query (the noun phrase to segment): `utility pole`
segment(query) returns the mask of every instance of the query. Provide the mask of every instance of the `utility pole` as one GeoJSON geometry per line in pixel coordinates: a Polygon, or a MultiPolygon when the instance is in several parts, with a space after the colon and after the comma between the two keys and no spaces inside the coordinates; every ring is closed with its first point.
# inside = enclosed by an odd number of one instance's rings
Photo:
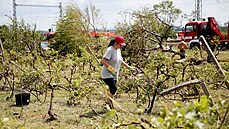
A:
{"type": "Polygon", "coordinates": [[[13,18],[16,22],[16,0],[13,0],[13,18]]]}
{"type": "Polygon", "coordinates": [[[195,0],[195,4],[196,8],[195,6],[196,10],[195,9],[196,12],[196,17],[197,21],[201,20],[202,16],[202,0],[195,0]]]}
{"type": "Polygon", "coordinates": [[[59,17],[62,18],[62,4],[63,3],[59,2],[59,8],[60,12],[58,13],[60,13],[59,17]]]}

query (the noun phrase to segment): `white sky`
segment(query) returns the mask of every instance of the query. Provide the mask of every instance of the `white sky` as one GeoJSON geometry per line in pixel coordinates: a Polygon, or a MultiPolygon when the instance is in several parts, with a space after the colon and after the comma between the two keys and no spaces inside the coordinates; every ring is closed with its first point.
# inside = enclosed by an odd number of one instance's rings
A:
{"type": "MultiPolygon", "coordinates": [[[[118,13],[121,11],[130,10],[134,10],[142,8],[145,6],[149,6],[149,7],[162,1],[163,0],[75,0],[79,7],[84,7],[85,3],[91,2],[96,8],[100,9],[100,14],[106,23],[108,28],[113,28],[114,24],[118,21],[122,21],[122,16],[118,13]]],[[[59,8],[29,7],[21,6],[17,6],[17,18],[19,19],[23,18],[27,23],[34,24],[36,23],[38,30],[47,30],[50,28],[55,28],[53,25],[59,16],[59,8]]],[[[202,16],[205,17],[211,16],[215,17],[217,21],[221,24],[228,22],[229,18],[229,0],[202,0],[202,16]]],[[[7,24],[11,22],[7,16],[13,16],[13,0],[0,0],[0,25],[7,24]]],[[[16,4],[25,4],[52,5],[59,6],[59,2],[61,2],[64,10],[65,5],[71,0],[16,0],[16,4]]],[[[173,0],[174,5],[178,8],[182,10],[183,13],[190,14],[195,8],[195,0],[173,0]]],[[[180,19],[178,23],[182,23],[180,19]]]]}

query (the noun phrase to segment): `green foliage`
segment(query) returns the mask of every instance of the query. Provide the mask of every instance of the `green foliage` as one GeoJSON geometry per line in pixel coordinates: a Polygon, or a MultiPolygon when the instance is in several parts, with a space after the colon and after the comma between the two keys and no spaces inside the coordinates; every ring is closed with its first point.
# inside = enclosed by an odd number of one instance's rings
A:
{"type": "Polygon", "coordinates": [[[222,63],[222,68],[227,71],[229,72],[229,63],[224,63],[223,65],[222,63]]]}
{"type": "Polygon", "coordinates": [[[0,128],[9,129],[11,129],[11,127],[9,123],[9,118],[5,117],[3,118],[1,118],[0,121],[0,128]]]}
{"type": "Polygon", "coordinates": [[[25,25],[24,21],[22,19],[21,21],[8,26],[3,28],[0,33],[1,33],[1,39],[5,39],[3,41],[3,45],[4,49],[8,51],[12,50],[19,53],[25,53],[29,51],[30,52],[34,51],[37,45],[39,44],[36,42],[40,40],[40,34],[34,30],[32,30],[30,25],[29,24],[25,25]]]}
{"type": "Polygon", "coordinates": [[[8,30],[8,26],[7,25],[3,25],[1,26],[0,27],[0,37],[2,42],[6,41],[5,40],[4,33],[6,32],[3,32],[8,30]]]}
{"type": "Polygon", "coordinates": [[[225,39],[228,39],[228,25],[227,23],[224,27],[220,27],[221,34],[222,33],[225,37],[225,39]]]}
{"type": "Polygon", "coordinates": [[[143,10],[138,11],[134,11],[131,13],[127,13],[126,11],[126,15],[129,15],[130,19],[127,19],[117,25],[117,33],[122,35],[125,37],[125,41],[127,44],[126,48],[124,49],[123,56],[125,56],[130,57],[126,60],[131,63],[142,62],[143,65],[148,63],[151,59],[149,59],[152,55],[154,50],[161,48],[167,38],[175,36],[175,34],[172,29],[172,23],[177,19],[181,12],[180,10],[175,8],[172,4],[174,3],[170,1],[164,1],[156,6],[155,4],[153,9],[145,7],[143,10]]]}
{"type": "Polygon", "coordinates": [[[30,71],[22,73],[19,84],[20,85],[19,87],[21,88],[33,90],[38,90],[43,89],[42,86],[42,80],[43,78],[41,73],[34,71],[28,72],[30,71]]]}
{"type": "MultiPolygon", "coordinates": [[[[98,14],[99,10],[97,10],[92,4],[89,8],[88,5],[83,12],[78,6],[74,4],[71,4],[67,6],[66,13],[57,23],[57,33],[55,36],[55,42],[52,43],[52,47],[53,49],[58,51],[63,55],[70,53],[76,53],[78,57],[83,57],[82,52],[86,47],[86,45],[93,47],[95,42],[97,43],[95,38],[90,36],[90,32],[92,28],[95,32],[96,27],[97,29],[98,14]],[[91,14],[92,16],[89,15],[91,14]]],[[[100,44],[95,44],[98,45],[100,44]]]]}
{"type": "MultiPolygon", "coordinates": [[[[121,78],[119,83],[123,85],[121,89],[125,92],[136,93],[136,102],[139,108],[145,107],[146,110],[150,106],[149,102],[152,101],[152,97],[154,96],[155,92],[159,92],[172,87],[181,83],[196,79],[200,80],[206,83],[209,88],[216,88],[220,85],[219,81],[224,81],[224,79],[218,72],[212,64],[195,65],[190,62],[176,63],[176,61],[172,59],[170,53],[155,51],[152,55],[148,57],[147,63],[144,62],[147,60],[141,60],[138,65],[143,69],[144,73],[142,76],[134,75],[128,75],[132,76],[127,82],[127,78],[121,78]]],[[[196,97],[203,92],[199,84],[195,85],[190,85],[189,87],[185,87],[172,93],[171,92],[171,96],[164,95],[163,97],[167,99],[171,99],[180,100],[184,101],[187,98],[191,99],[196,97]]],[[[130,73],[124,73],[125,75],[130,73]]]]}
{"type": "Polygon", "coordinates": [[[107,123],[111,118],[115,117],[116,112],[113,108],[112,110],[108,110],[108,112],[104,115],[103,115],[102,119],[102,123],[103,125],[107,125],[107,123]]]}
{"type": "Polygon", "coordinates": [[[153,9],[158,16],[164,21],[169,24],[171,24],[175,22],[178,18],[181,13],[181,10],[180,10],[174,7],[176,6],[173,5],[173,1],[168,0],[164,0],[166,1],[163,1],[160,3],[153,6],[154,9],[153,9]]]}
{"type": "Polygon", "coordinates": [[[84,28],[84,23],[82,20],[81,12],[79,8],[75,7],[70,7],[70,5],[67,9],[67,13],[64,16],[57,24],[57,33],[55,36],[55,38],[56,42],[52,43],[53,48],[56,50],[60,51],[60,53],[65,53],[65,54],[74,52],[78,53],[78,56],[82,56],[80,46],[84,45],[82,44],[89,42],[87,41],[88,35],[84,33],[86,33],[88,32],[87,28],[84,28]]]}
{"type": "Polygon", "coordinates": [[[199,102],[197,101],[192,102],[188,108],[183,108],[180,103],[176,102],[174,102],[174,106],[172,109],[168,107],[166,107],[161,110],[160,117],[155,118],[155,117],[151,119],[151,123],[156,126],[154,127],[156,128],[176,128],[180,127],[185,128],[197,128],[202,129],[208,127],[217,127],[218,120],[217,117],[218,117],[217,113],[215,109],[216,105],[215,107],[209,107],[209,101],[206,96],[202,96],[199,102]]]}

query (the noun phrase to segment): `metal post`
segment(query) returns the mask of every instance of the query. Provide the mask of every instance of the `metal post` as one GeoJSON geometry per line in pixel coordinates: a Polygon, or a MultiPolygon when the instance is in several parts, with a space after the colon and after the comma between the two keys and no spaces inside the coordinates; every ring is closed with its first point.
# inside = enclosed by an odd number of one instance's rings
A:
{"type": "Polygon", "coordinates": [[[59,3],[60,15],[59,17],[62,18],[62,3],[60,1],[59,3]]]}
{"type": "Polygon", "coordinates": [[[4,50],[1,38],[0,39],[0,54],[2,57],[2,64],[4,61],[4,50]]]}
{"type": "Polygon", "coordinates": [[[197,19],[198,22],[200,20],[202,16],[201,17],[202,13],[202,0],[197,0],[197,1],[196,5],[197,3],[196,7],[197,19]]]}
{"type": "Polygon", "coordinates": [[[13,0],[13,18],[16,22],[16,0],[13,0]]]}
{"type": "Polygon", "coordinates": [[[202,89],[204,93],[209,99],[211,103],[210,104],[211,108],[214,104],[214,102],[212,98],[211,97],[213,96],[211,96],[209,91],[207,87],[205,82],[201,82],[200,84],[202,89]]]}
{"type": "Polygon", "coordinates": [[[228,23],[228,33],[227,31],[228,35],[228,42],[229,40],[229,20],[228,23]]]}

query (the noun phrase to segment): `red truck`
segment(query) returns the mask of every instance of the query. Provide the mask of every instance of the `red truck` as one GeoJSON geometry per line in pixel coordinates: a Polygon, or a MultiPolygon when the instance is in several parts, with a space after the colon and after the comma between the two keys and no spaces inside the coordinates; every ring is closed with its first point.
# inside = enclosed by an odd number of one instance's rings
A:
{"type": "MultiPolygon", "coordinates": [[[[200,48],[199,38],[202,34],[205,37],[209,44],[209,46],[213,45],[214,47],[215,45],[211,44],[216,41],[220,43],[217,44],[219,44],[218,46],[222,49],[224,48],[229,49],[229,34],[228,37],[227,35],[228,39],[225,39],[225,36],[221,33],[217,23],[214,17],[208,17],[208,21],[205,20],[201,21],[192,21],[188,23],[185,25],[184,40],[187,44],[188,43],[190,49],[196,46],[199,48],[200,48]]],[[[229,32],[229,26],[228,27],[228,34],[229,32]]],[[[227,23],[229,24],[229,22],[227,23]]]]}

